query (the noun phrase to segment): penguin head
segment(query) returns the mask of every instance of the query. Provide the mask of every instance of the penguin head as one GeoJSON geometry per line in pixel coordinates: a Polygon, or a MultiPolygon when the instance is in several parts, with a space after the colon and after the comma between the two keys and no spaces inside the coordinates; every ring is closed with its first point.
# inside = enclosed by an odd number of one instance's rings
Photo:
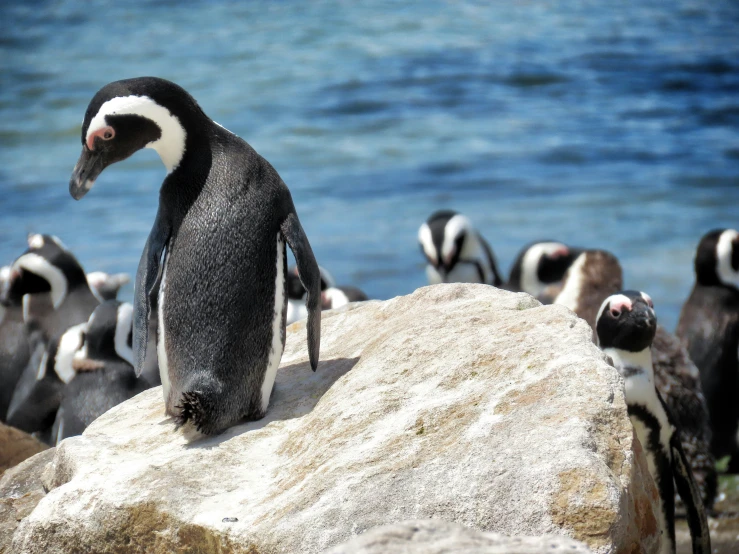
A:
{"type": "Polygon", "coordinates": [[[57,237],[51,235],[31,234],[28,238],[29,248],[12,264],[8,283],[5,287],[3,297],[8,299],[17,300],[27,294],[50,292],[52,301],[55,309],[59,308],[69,291],[80,286],[87,286],[84,271],[75,257],[71,254],[57,237]]]}
{"type": "Polygon", "coordinates": [[[132,334],[133,306],[128,303],[124,303],[114,300],[108,300],[97,307],[91,315],[86,325],[83,349],[85,359],[98,360],[120,358],[133,366],[132,334]]]}
{"type": "Polygon", "coordinates": [[[599,345],[602,349],[613,348],[630,352],[640,352],[650,347],[654,338],[657,327],[657,320],[651,298],[644,292],[628,290],[612,295],[605,299],[601,306],[596,319],[596,331],[599,345]]]}
{"type": "Polygon", "coordinates": [[[126,159],[139,149],[147,147],[157,151],[169,173],[179,165],[185,151],[188,134],[185,129],[188,123],[197,126],[197,122],[210,121],[190,95],[183,89],[170,81],[153,77],[139,77],[110,83],[98,91],[89,104],[83,120],[81,134],[82,152],[73,172],[70,182],[70,194],[76,199],[80,199],[91,189],[100,173],[110,164],[126,159]]]}
{"type": "MultiPolygon", "coordinates": [[[[296,266],[292,266],[288,271],[286,280],[287,282],[286,287],[289,300],[302,300],[306,293],[306,291],[301,282],[299,276],[298,271],[296,266]]],[[[335,286],[335,281],[332,275],[326,269],[319,265],[320,280],[320,289],[322,293],[328,289],[335,286]]]]}
{"type": "Polygon", "coordinates": [[[129,275],[125,273],[111,274],[99,271],[87,273],[86,279],[91,290],[97,299],[101,302],[108,300],[112,300],[116,299],[119,289],[130,281],[129,275]]]}
{"type": "Polygon", "coordinates": [[[453,270],[459,260],[466,243],[475,232],[471,222],[467,217],[452,210],[440,210],[431,215],[425,223],[419,229],[418,237],[421,249],[430,264],[438,270],[442,270],[447,273],[453,270]]]}
{"type": "Polygon", "coordinates": [[[510,281],[513,286],[536,297],[542,293],[547,286],[562,280],[575,259],[582,253],[581,249],[572,248],[560,242],[550,241],[542,241],[527,246],[519,255],[511,271],[510,281]]]}
{"type": "Polygon", "coordinates": [[[703,236],[698,246],[694,262],[697,282],[704,286],[723,286],[739,289],[739,232],[733,229],[721,229],[711,231],[703,236]]]}

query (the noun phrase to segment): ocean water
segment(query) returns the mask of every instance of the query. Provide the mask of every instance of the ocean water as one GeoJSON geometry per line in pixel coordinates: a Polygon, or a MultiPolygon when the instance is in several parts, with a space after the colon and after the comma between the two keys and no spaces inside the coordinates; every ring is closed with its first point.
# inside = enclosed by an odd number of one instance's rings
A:
{"type": "MultiPolygon", "coordinates": [[[[292,191],[299,214],[318,259],[342,283],[361,287],[372,297],[382,299],[405,294],[425,284],[424,263],[416,241],[417,228],[435,209],[452,208],[468,215],[491,244],[505,273],[521,245],[535,239],[556,239],[575,245],[609,249],[621,259],[628,287],[649,291],[662,321],[672,329],[693,281],[692,256],[699,237],[711,228],[739,225],[739,2],[728,0],[655,2],[341,2],[132,1],[60,2],[38,0],[0,4],[0,264],[9,263],[24,250],[28,231],[58,234],[89,270],[134,272],[155,214],[164,167],[149,149],[107,169],[80,203],[68,196],[68,180],[80,150],[80,123],[92,94],[111,80],[152,74],[176,81],[194,95],[208,115],[242,137],[273,164],[292,191]]],[[[131,299],[131,285],[121,295],[131,299]]]]}

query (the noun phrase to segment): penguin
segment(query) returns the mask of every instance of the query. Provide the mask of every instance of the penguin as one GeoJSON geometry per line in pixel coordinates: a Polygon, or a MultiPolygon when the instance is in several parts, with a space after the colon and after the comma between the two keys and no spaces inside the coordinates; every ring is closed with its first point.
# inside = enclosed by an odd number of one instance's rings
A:
{"type": "Polygon", "coordinates": [[[116,300],[120,288],[125,285],[130,281],[130,277],[127,273],[110,274],[100,271],[86,273],[86,279],[92,293],[98,300],[101,303],[107,300],[116,300]]]}
{"type": "Polygon", "coordinates": [[[690,294],[682,308],[676,332],[700,371],[700,378],[708,407],[713,434],[712,451],[716,458],[731,456],[728,470],[733,473],[739,472],[739,404],[737,400],[739,396],[739,233],[732,229],[719,229],[710,231],[702,237],[698,245],[694,261],[695,282],[690,294]]]}
{"type": "MultiPolygon", "coordinates": [[[[683,444],[705,505],[709,510],[712,506],[717,492],[717,477],[714,457],[710,451],[711,433],[708,413],[697,369],[678,340],[658,324],[652,350],[651,348],[656,386],[665,399],[682,431],[683,444]]],[[[587,321],[595,333],[596,316],[603,300],[623,288],[622,270],[617,258],[611,253],[600,250],[586,250],[577,257],[565,275],[561,291],[555,298],[554,304],[563,304],[587,321]]]]}
{"type": "Polygon", "coordinates": [[[360,288],[349,286],[342,286],[338,287],[331,287],[322,292],[322,309],[327,310],[336,309],[353,302],[359,302],[369,300],[368,296],[360,288]]]}
{"type": "MultiPolygon", "coordinates": [[[[572,248],[560,242],[550,241],[542,241],[529,244],[523,248],[514,261],[508,281],[505,288],[513,292],[525,292],[537,298],[541,298],[547,287],[559,282],[563,279],[566,272],[575,259],[582,253],[582,249],[572,248]]],[[[543,299],[545,303],[552,303],[553,298],[543,299]]]]}
{"type": "Polygon", "coordinates": [[[174,83],[154,76],[111,82],[96,93],[85,112],[81,132],[82,151],[70,181],[70,194],[79,201],[106,167],[145,147],[156,150],[168,171],[159,193],[159,208],[139,264],[134,287],[133,346],[135,372],[140,375],[146,358],[150,315],[156,305],[158,324],[157,352],[166,413],[174,417],[177,428],[189,424],[205,436],[218,433],[240,421],[264,417],[285,343],[287,244],[294,252],[301,282],[308,292],[306,302],[308,309],[307,336],[310,366],[316,370],[320,343],[320,273],[309,242],[300,223],[289,190],[274,168],[243,140],[209,118],[190,94],[174,83]]]}
{"type": "Polygon", "coordinates": [[[610,358],[624,380],[624,393],[629,415],[637,437],[646,454],[649,470],[656,483],[660,498],[660,509],[658,520],[662,539],[660,552],[664,554],[674,554],[676,550],[675,537],[675,487],[685,505],[694,554],[710,554],[711,550],[708,526],[703,502],[681,443],[679,430],[666,404],[655,387],[651,350],[651,345],[657,330],[657,321],[652,300],[646,293],[635,291],[622,291],[605,299],[600,307],[596,320],[597,341],[599,346],[610,358]]]}
{"type": "Polygon", "coordinates": [[[24,299],[24,321],[36,320],[49,338],[57,336],[70,327],[86,321],[99,302],[90,289],[85,273],[78,261],[56,236],[36,234],[28,236],[29,249],[13,262],[10,286],[19,294],[31,296],[24,299]],[[36,294],[50,293],[51,309],[37,308],[43,301],[34,304],[36,294]]]}
{"type": "MultiPolygon", "coordinates": [[[[334,278],[325,268],[319,266],[321,277],[321,310],[336,309],[352,302],[367,301],[368,297],[363,291],[355,287],[347,286],[336,286],[334,278]]],[[[296,267],[288,269],[287,286],[288,301],[287,314],[287,324],[307,318],[307,310],[305,306],[305,290],[300,282],[296,267]]]]}
{"type": "Polygon", "coordinates": [[[132,334],[133,305],[110,299],[97,307],[87,322],[81,345],[72,358],[72,369],[74,376],[62,391],[60,405],[50,434],[56,446],[67,437],[80,435],[89,424],[111,408],[151,387],[151,383],[136,377],[133,365],[132,334]]]}
{"type": "Polygon", "coordinates": [[[502,280],[498,271],[495,258],[489,245],[475,229],[467,217],[452,210],[441,210],[434,213],[419,227],[418,238],[421,250],[428,262],[426,272],[429,284],[460,282],[490,284],[498,287],[502,285],[502,280]]]}
{"type": "Polygon", "coordinates": [[[8,293],[10,286],[11,268],[6,266],[0,269],[0,288],[3,292],[4,302],[0,303],[0,421],[6,421],[8,409],[16,386],[31,358],[37,344],[43,341],[41,334],[31,326],[26,325],[23,320],[22,296],[14,296],[8,293]]]}
{"type": "MultiPolygon", "coordinates": [[[[308,312],[306,305],[306,290],[304,289],[299,277],[297,267],[293,266],[288,270],[287,275],[286,288],[288,299],[286,321],[288,325],[300,320],[307,318],[308,312]]],[[[335,286],[335,281],[332,275],[323,267],[319,265],[320,281],[320,289],[322,296],[321,305],[323,310],[324,301],[323,296],[324,291],[335,286]]]]}
{"type": "Polygon", "coordinates": [[[74,326],[50,341],[46,347],[39,350],[32,356],[16,386],[8,411],[7,423],[28,433],[39,433],[44,437],[52,426],[61,401],[62,389],[75,377],[73,362],[82,345],[87,323],[85,322],[74,326]]]}

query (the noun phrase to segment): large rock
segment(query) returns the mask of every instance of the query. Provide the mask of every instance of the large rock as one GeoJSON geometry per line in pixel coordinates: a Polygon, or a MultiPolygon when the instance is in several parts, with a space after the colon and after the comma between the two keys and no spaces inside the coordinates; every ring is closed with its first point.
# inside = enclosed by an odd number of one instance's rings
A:
{"type": "Polygon", "coordinates": [[[435,518],[508,535],[558,534],[584,541],[594,552],[652,552],[658,539],[653,510],[657,496],[627,416],[620,377],[592,342],[590,328],[563,306],[541,306],[528,295],[507,293],[484,285],[440,285],[384,302],[371,302],[351,311],[324,314],[321,361],[316,374],[309,369],[303,324],[292,325],[267,417],[235,427],[220,436],[197,440],[174,429],[174,422],[164,416],[161,389],[152,389],[107,412],[79,436],[59,445],[47,484],[52,489],[15,531],[13,547],[16,552],[241,552],[245,553],[320,552],[368,529],[402,520],[435,518]]]}
{"type": "Polygon", "coordinates": [[[5,470],[14,466],[37,453],[49,447],[28,434],[13,427],[4,424],[0,421],[0,477],[5,470]]]}
{"type": "Polygon", "coordinates": [[[570,554],[587,554],[591,552],[585,545],[568,538],[549,535],[533,537],[508,537],[497,533],[476,531],[460,525],[438,520],[420,520],[388,525],[373,529],[343,544],[333,548],[324,554],[447,554],[451,553],[464,554],[557,554],[563,552],[570,554]]]}

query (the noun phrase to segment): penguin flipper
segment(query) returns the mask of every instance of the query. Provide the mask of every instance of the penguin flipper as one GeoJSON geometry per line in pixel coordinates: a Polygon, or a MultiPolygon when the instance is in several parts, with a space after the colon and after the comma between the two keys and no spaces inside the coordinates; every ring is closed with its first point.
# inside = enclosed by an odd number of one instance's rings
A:
{"type": "Polygon", "coordinates": [[[290,213],[281,225],[281,231],[292,251],[296,259],[299,278],[307,292],[306,305],[308,311],[307,330],[308,349],[311,367],[315,371],[317,367],[320,347],[321,305],[321,280],[320,271],[309,242],[295,213],[290,213]]]}
{"type": "Polygon", "coordinates": [[[171,229],[160,207],[155,220],[154,225],[146,242],[138,268],[134,288],[134,302],[132,348],[134,355],[134,369],[138,378],[144,369],[148,339],[149,319],[151,314],[153,299],[158,289],[159,284],[158,279],[160,273],[162,257],[171,233],[171,229]]]}
{"type": "Polygon", "coordinates": [[[705,511],[700,492],[694,480],[691,470],[680,441],[679,433],[674,433],[670,443],[673,471],[673,475],[677,490],[684,503],[687,513],[687,519],[691,537],[693,554],[711,554],[710,535],[705,511]]]}

